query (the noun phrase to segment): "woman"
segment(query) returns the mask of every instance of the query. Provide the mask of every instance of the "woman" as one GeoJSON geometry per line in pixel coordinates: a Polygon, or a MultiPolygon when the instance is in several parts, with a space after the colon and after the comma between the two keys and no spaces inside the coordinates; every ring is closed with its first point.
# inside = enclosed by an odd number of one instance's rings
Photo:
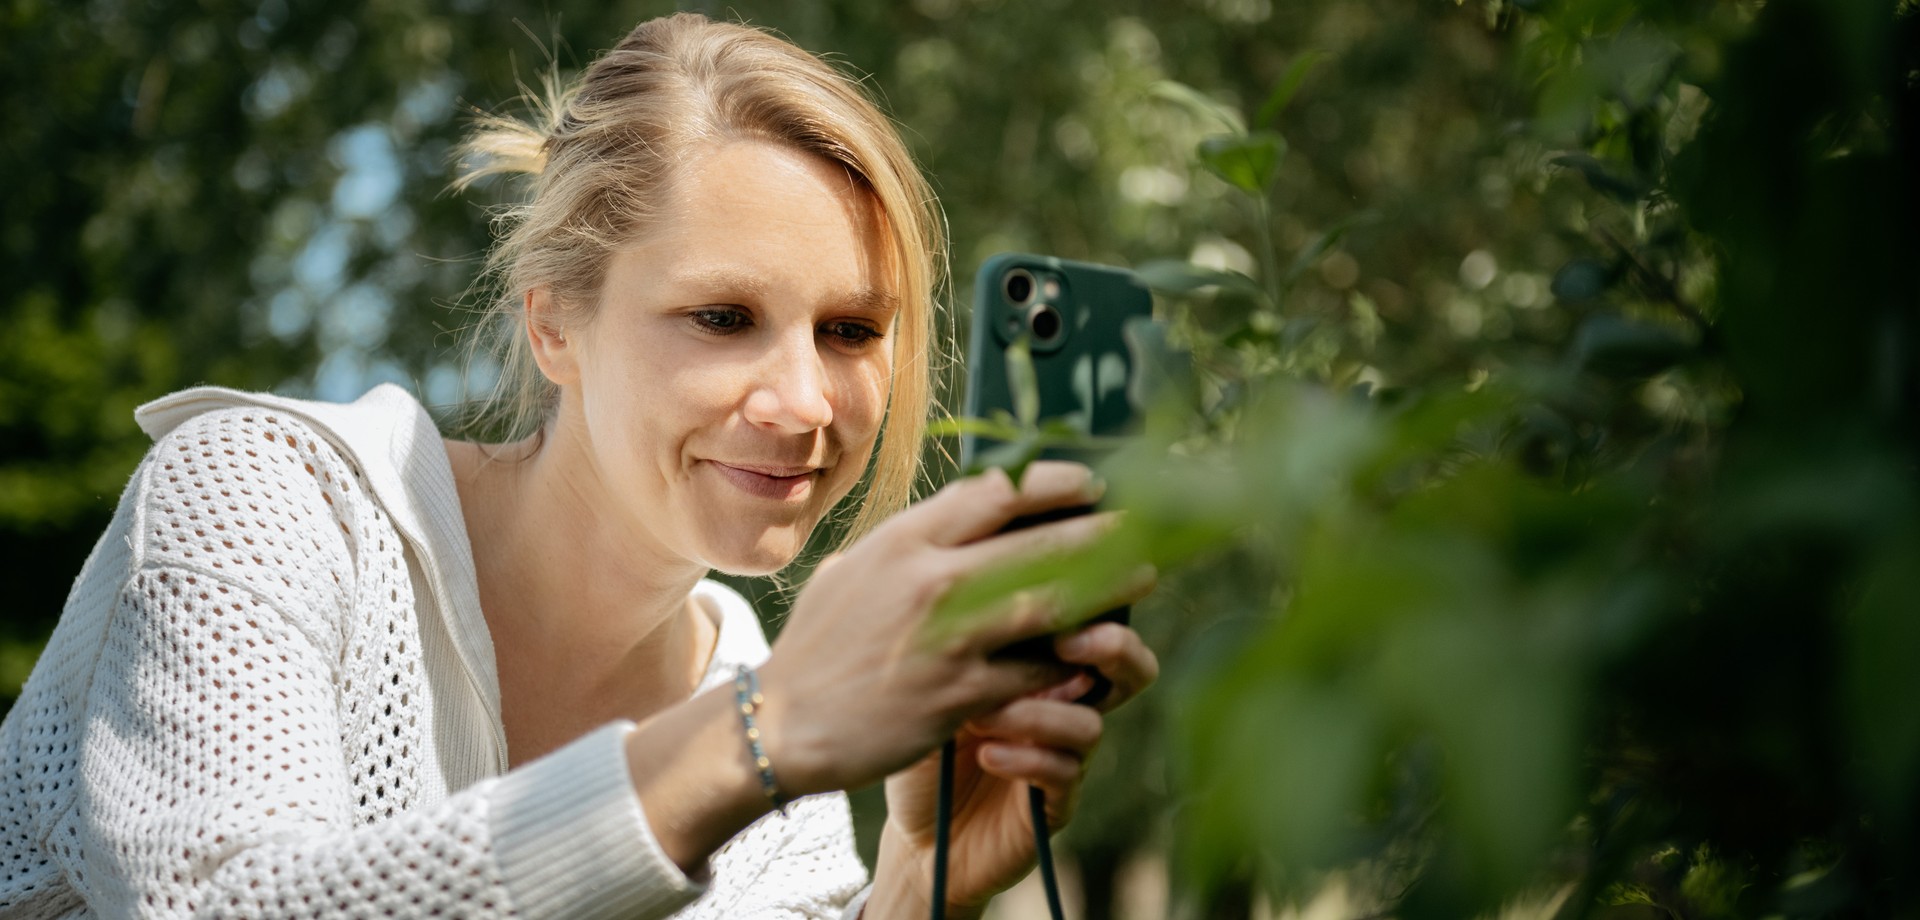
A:
{"type": "MultiPolygon", "coordinates": [[[[473,140],[474,172],[537,172],[533,200],[513,216],[493,259],[510,336],[505,413],[537,422],[529,437],[501,446],[442,441],[417,402],[390,387],[343,407],[203,388],[147,405],[140,421],[157,439],[75,587],[60,625],[0,735],[0,914],[26,917],[188,913],[240,916],[924,916],[929,906],[935,746],[962,735],[948,916],[971,916],[1033,865],[1025,785],[1045,790],[1054,828],[1069,820],[1083,762],[1100,735],[1100,713],[1071,703],[1090,682],[1078,667],[994,659],[992,650],[1048,631],[1062,612],[1028,597],[988,633],[934,647],[917,630],[947,585],[995,563],[1088,540],[1109,522],[1098,516],[995,536],[1014,516],[1092,501],[1099,490],[1082,467],[1039,463],[1017,486],[999,473],[962,481],[902,513],[927,409],[939,219],[897,135],[852,83],[808,55],[761,32],[686,15],[642,24],[555,106],[545,131],[492,122],[473,140]],[[809,582],[771,653],[745,601],[704,575],[779,571],[848,494],[860,539],[809,582]],[[890,813],[871,884],[854,854],[843,790],[886,778],[890,813]]],[[[1151,684],[1158,666],[1133,631],[1110,623],[1059,637],[1058,657],[1113,679],[1109,708],[1151,684]]],[[[1110,599],[1124,603],[1149,588],[1146,574],[1110,599]]]]}

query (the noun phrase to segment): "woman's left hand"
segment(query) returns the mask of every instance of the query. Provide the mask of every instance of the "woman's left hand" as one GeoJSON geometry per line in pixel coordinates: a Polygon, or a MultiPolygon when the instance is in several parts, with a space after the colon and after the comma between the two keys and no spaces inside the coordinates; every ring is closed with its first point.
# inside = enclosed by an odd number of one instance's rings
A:
{"type": "MultiPolygon", "coordinates": [[[[1084,673],[967,722],[958,736],[947,884],[948,917],[976,917],[994,895],[1014,885],[1034,867],[1037,855],[1031,825],[1028,785],[1044,791],[1049,832],[1065,827],[1074,813],[1085,765],[1102,734],[1104,714],[1142,692],[1158,675],[1157,657],[1131,628],[1117,623],[1098,623],[1056,638],[1054,651],[1062,661],[1094,667],[1114,685],[1097,707],[1073,703],[1093,687],[1092,678],[1084,673]]],[[[916,896],[906,899],[925,905],[932,891],[940,753],[935,753],[887,779],[886,788],[889,817],[883,834],[875,880],[877,901],[884,885],[908,883],[916,896]]]]}

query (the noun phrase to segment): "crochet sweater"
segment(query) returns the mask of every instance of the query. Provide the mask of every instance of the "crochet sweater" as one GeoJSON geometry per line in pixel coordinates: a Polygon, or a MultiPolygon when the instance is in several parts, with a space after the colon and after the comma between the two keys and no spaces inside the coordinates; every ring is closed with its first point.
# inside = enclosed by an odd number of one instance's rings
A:
{"type": "MultiPolygon", "coordinates": [[[[0,917],[174,916],[271,917],[815,917],[857,912],[864,880],[844,795],[813,796],[755,822],[690,879],[659,848],[629,779],[623,745],[631,723],[613,723],[509,772],[492,645],[480,611],[473,562],[450,468],[434,423],[405,391],[383,385],[351,405],[312,403],[203,387],[144,406],[137,417],[157,442],[130,481],[111,524],[79,575],[54,634],[0,732],[0,917]]],[[[717,583],[701,582],[694,599],[719,625],[719,640],[701,689],[729,681],[735,665],[763,661],[769,648],[746,601],[717,583]]]]}

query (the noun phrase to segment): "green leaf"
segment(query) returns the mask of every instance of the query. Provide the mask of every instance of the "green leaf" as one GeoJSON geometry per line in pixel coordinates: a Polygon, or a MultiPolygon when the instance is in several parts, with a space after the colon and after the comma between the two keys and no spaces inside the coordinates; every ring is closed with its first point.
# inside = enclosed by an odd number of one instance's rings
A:
{"type": "Polygon", "coordinates": [[[1846,618],[1839,622],[1844,632],[1844,697],[1856,774],[1883,814],[1909,814],[1917,794],[1912,778],[1920,773],[1920,709],[1910,704],[1920,692],[1920,672],[1912,667],[1911,650],[1920,647],[1920,619],[1912,614],[1920,605],[1920,536],[1910,532],[1903,540],[1892,540],[1869,565],[1846,618]]]}
{"type": "Polygon", "coordinates": [[[1587,153],[1569,153],[1554,157],[1550,163],[1579,172],[1593,190],[1623,203],[1635,202],[1645,195],[1646,189],[1640,184],[1616,175],[1599,159],[1587,153]]]}
{"type": "Polygon", "coordinates": [[[1197,114],[1220,121],[1233,135],[1245,135],[1248,128],[1237,111],[1187,85],[1173,80],[1162,80],[1153,84],[1149,91],[1152,96],[1181,106],[1197,114]]]}
{"type": "Polygon", "coordinates": [[[1373,216],[1370,212],[1358,212],[1339,221],[1307,242],[1296,254],[1283,276],[1282,281],[1283,286],[1290,286],[1309,270],[1323,256],[1337,246],[1347,233],[1354,228],[1372,220],[1373,216]]]}
{"type": "MultiPolygon", "coordinates": [[[[959,637],[1007,615],[1006,601],[1020,591],[1039,590],[1049,593],[1054,611],[1053,629],[1064,629],[1092,619],[1111,608],[1112,596],[1148,558],[1146,536],[1139,525],[1123,525],[1071,549],[1024,554],[966,576],[942,596],[922,628],[922,636],[937,643],[959,637]]],[[[1008,469],[1009,476],[1018,482],[1018,474],[1008,469]]]]}
{"type": "Polygon", "coordinates": [[[1024,336],[1011,343],[1005,350],[1005,355],[1009,386],[1013,401],[1016,419],[1022,429],[1033,429],[1037,424],[1040,407],[1040,399],[1037,378],[1028,341],[1024,336]]]}
{"type": "Polygon", "coordinates": [[[1002,469],[1015,483],[1019,482],[1028,464],[1037,459],[1045,446],[1037,436],[1026,432],[1007,442],[987,447],[978,454],[972,468],[966,471],[969,476],[993,468],[1002,469]]]}
{"type": "Polygon", "coordinates": [[[1275,89],[1260,109],[1255,121],[1255,125],[1270,125],[1284,112],[1299,88],[1311,71],[1325,56],[1321,51],[1307,51],[1295,57],[1283,74],[1275,89]]]}
{"type": "Polygon", "coordinates": [[[1279,164],[1286,150],[1286,143],[1279,134],[1268,131],[1258,131],[1243,135],[1214,135],[1203,140],[1198,147],[1198,156],[1207,169],[1239,189],[1253,195],[1262,195],[1277,173],[1279,164]]]}
{"type": "Polygon", "coordinates": [[[985,419],[966,417],[949,417],[934,420],[928,424],[927,435],[931,437],[955,437],[968,434],[1005,441],[1014,440],[1021,436],[1021,431],[1009,415],[1002,419],[985,419]]]}
{"type": "Polygon", "coordinates": [[[1246,292],[1264,298],[1265,293],[1254,279],[1235,271],[1210,269],[1181,260],[1166,259],[1147,262],[1136,269],[1135,274],[1152,289],[1174,294],[1185,294],[1211,287],[1219,287],[1246,292]]]}
{"type": "Polygon", "coordinates": [[[1089,436],[1089,424],[1087,416],[1084,412],[1074,412],[1067,415],[1048,419],[1039,425],[1038,434],[1041,440],[1054,444],[1075,443],[1089,436]]]}

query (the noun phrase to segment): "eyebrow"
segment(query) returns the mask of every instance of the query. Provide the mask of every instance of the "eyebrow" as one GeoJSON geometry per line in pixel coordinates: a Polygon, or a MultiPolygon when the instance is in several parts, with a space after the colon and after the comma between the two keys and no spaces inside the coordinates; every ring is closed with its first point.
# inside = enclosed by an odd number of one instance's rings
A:
{"type": "Polygon", "coordinates": [[[738,291],[755,296],[764,296],[768,290],[767,285],[756,275],[728,268],[719,268],[680,273],[671,273],[667,279],[667,286],[671,288],[684,288],[705,289],[718,288],[738,291]]]}
{"type": "MultiPolygon", "coordinates": [[[[735,291],[755,297],[766,297],[770,288],[758,275],[730,268],[717,268],[672,275],[668,280],[668,285],[675,288],[720,289],[735,291]]],[[[862,287],[835,298],[832,303],[838,308],[859,312],[890,316],[899,310],[900,298],[891,292],[869,287],[862,287]]]]}
{"type": "Polygon", "coordinates": [[[900,300],[898,296],[892,293],[870,288],[863,288],[842,299],[840,304],[843,309],[889,316],[899,311],[900,300]]]}

